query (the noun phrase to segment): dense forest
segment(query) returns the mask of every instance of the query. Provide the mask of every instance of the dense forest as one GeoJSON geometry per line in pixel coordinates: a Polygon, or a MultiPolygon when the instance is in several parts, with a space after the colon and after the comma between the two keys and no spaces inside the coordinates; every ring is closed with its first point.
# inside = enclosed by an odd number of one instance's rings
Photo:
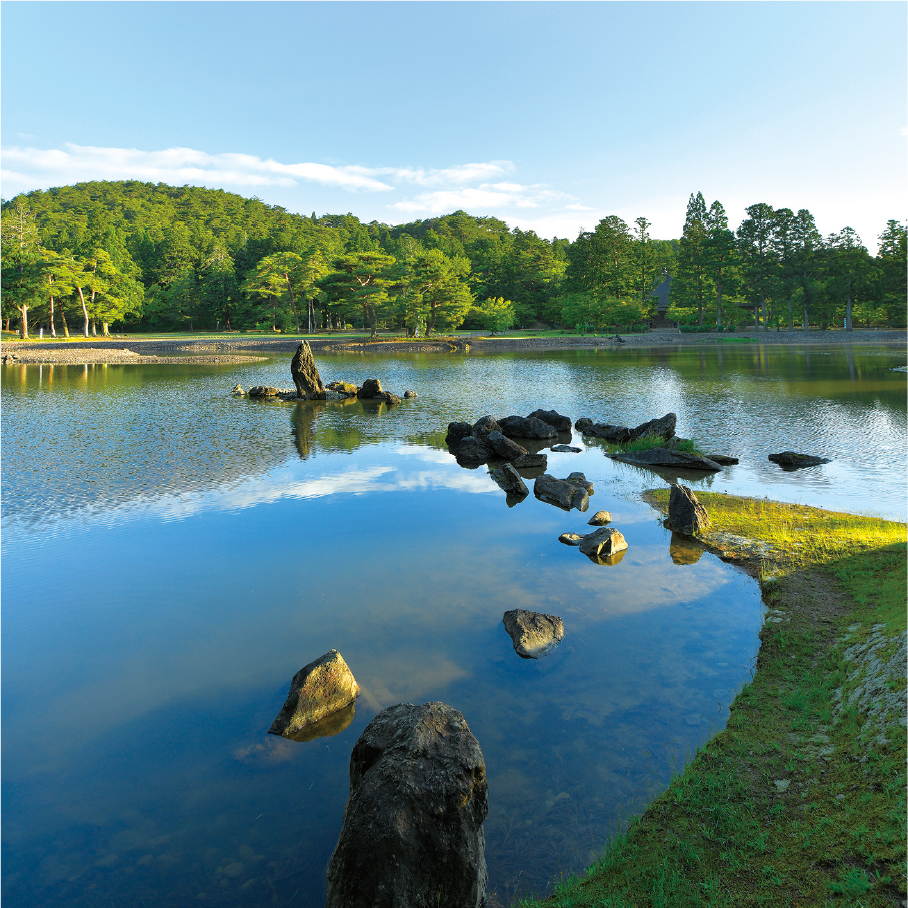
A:
{"type": "Polygon", "coordinates": [[[8,330],[13,319],[24,336],[39,325],[51,334],[106,334],[110,331],[275,330],[300,333],[345,328],[389,328],[425,336],[461,327],[494,331],[540,323],[596,332],[642,328],[654,315],[653,289],[667,272],[672,277],[669,316],[688,331],[754,325],[767,329],[795,326],[906,326],[906,225],[891,219],[879,237],[879,253],[872,257],[851,227],[823,239],[810,212],[755,204],[734,232],[719,201],[707,206],[701,192],[690,196],[682,237],[670,240],[652,239],[644,216],[629,224],[613,215],[574,239],[547,240],[492,217],[475,217],[464,212],[393,226],[345,215],[304,216],[220,190],[125,181],[87,183],[27,193],[2,203],[2,316],[8,330]]]}

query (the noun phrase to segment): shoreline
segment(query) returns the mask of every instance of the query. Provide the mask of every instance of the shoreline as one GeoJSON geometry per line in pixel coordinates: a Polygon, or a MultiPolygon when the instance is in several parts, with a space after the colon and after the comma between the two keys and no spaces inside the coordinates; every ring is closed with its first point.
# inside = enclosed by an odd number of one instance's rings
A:
{"type": "Polygon", "coordinates": [[[304,338],[314,351],[359,353],[430,352],[446,353],[457,352],[473,354],[488,352],[547,352],[559,350],[615,350],[629,348],[720,346],[826,346],[877,345],[908,346],[908,330],[873,330],[846,332],[836,329],[831,331],[788,331],[680,334],[667,332],[627,336],[620,345],[610,337],[490,337],[481,335],[401,340],[380,337],[375,341],[334,337],[278,337],[235,339],[145,339],[140,336],[84,339],[4,340],[0,343],[0,360],[6,364],[57,364],[70,365],[103,364],[232,364],[252,363],[279,353],[293,353],[304,338]]]}

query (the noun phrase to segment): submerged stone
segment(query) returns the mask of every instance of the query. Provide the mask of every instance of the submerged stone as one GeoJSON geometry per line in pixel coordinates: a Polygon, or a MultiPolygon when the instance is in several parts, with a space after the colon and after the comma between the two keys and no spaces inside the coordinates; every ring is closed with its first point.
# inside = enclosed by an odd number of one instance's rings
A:
{"type": "Polygon", "coordinates": [[[547,655],[557,647],[564,637],[564,629],[562,619],[556,616],[520,609],[505,611],[502,621],[511,639],[517,654],[524,658],[537,659],[547,655]]]}

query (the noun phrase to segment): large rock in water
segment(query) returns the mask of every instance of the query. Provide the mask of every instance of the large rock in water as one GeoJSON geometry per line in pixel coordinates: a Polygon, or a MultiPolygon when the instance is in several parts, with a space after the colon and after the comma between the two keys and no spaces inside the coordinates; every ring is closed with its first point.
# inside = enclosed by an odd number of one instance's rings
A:
{"type": "Polygon", "coordinates": [[[513,461],[527,454],[527,450],[516,442],[509,438],[503,435],[500,431],[494,430],[485,437],[485,443],[490,446],[497,456],[509,461],[513,461]]]}
{"type": "Polygon", "coordinates": [[[462,465],[471,465],[476,466],[485,463],[493,457],[494,453],[491,447],[483,441],[471,435],[461,440],[454,451],[457,461],[462,465]]]}
{"type": "Polygon", "coordinates": [[[679,451],[675,451],[660,447],[656,447],[649,450],[630,452],[622,452],[610,455],[613,460],[646,467],[671,467],[711,471],[720,471],[724,468],[719,464],[704,457],[679,451]]]}
{"type": "Polygon", "coordinates": [[[621,532],[614,528],[605,527],[585,536],[579,546],[581,553],[590,556],[609,557],[628,548],[627,543],[621,532]]]}
{"type": "Polygon", "coordinates": [[[308,342],[302,340],[291,362],[291,373],[297,392],[297,398],[305,400],[324,399],[325,389],[323,385],[308,342]]]}
{"type": "Polygon", "coordinates": [[[449,423],[445,443],[452,449],[456,448],[463,439],[470,436],[472,432],[472,427],[469,423],[457,421],[449,423]]]}
{"type": "Polygon", "coordinates": [[[534,483],[534,494],[537,499],[552,504],[565,510],[575,508],[582,512],[587,510],[589,499],[589,495],[592,491],[592,483],[587,482],[582,473],[572,473],[566,480],[560,480],[548,474],[537,477],[534,483]]]}
{"type": "Polygon", "coordinates": [[[669,502],[668,517],[668,522],[671,528],[677,532],[687,536],[696,536],[711,524],[706,511],[690,488],[680,484],[672,484],[669,502]]]}
{"type": "Polygon", "coordinates": [[[569,432],[573,426],[570,417],[560,415],[555,411],[538,409],[529,414],[528,419],[536,418],[539,419],[555,428],[559,432],[569,432]]]}
{"type": "Polygon", "coordinates": [[[294,675],[286,702],[270,728],[268,733],[296,739],[305,728],[347,707],[354,702],[359,693],[359,687],[343,658],[335,649],[307,665],[294,675]]]}
{"type": "Polygon", "coordinates": [[[364,731],[353,750],[350,762],[350,791],[339,839],[328,866],[326,908],[407,908],[426,905],[441,908],[479,908],[484,905],[487,880],[483,824],[488,812],[488,791],[483,754],[461,713],[443,703],[432,702],[418,706],[402,703],[380,712],[364,731]]]}
{"type": "Polygon", "coordinates": [[[517,416],[509,416],[498,421],[499,430],[506,436],[512,438],[518,438],[541,439],[557,437],[557,431],[553,426],[536,417],[525,418],[517,416]]]}
{"type": "Polygon", "coordinates": [[[556,616],[539,613],[521,609],[514,609],[504,613],[503,623],[512,640],[516,652],[523,658],[536,659],[549,654],[563,640],[564,632],[562,619],[556,616]]]}
{"type": "Polygon", "coordinates": [[[383,390],[379,379],[370,378],[365,380],[356,395],[360,399],[372,399],[377,395],[382,393],[383,390]]]}
{"type": "Polygon", "coordinates": [[[790,469],[819,465],[830,462],[828,459],[817,456],[797,453],[790,451],[785,451],[777,454],[772,454],[768,456],[768,460],[790,469]]]}
{"type": "Polygon", "coordinates": [[[667,441],[675,436],[676,422],[676,414],[671,412],[660,418],[651,420],[638,426],[631,430],[630,438],[633,440],[648,436],[661,438],[667,441]]]}

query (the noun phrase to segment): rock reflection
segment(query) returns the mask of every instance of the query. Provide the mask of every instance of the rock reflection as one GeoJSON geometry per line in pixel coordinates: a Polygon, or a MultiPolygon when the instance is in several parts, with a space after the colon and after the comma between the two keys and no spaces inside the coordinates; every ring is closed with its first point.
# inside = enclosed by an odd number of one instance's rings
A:
{"type": "Polygon", "coordinates": [[[603,556],[596,554],[587,554],[586,557],[595,564],[606,566],[615,566],[619,564],[625,556],[627,549],[625,549],[613,555],[603,556]]]}
{"type": "Polygon", "coordinates": [[[673,563],[679,565],[688,565],[697,563],[703,553],[704,549],[690,538],[676,532],[672,532],[670,544],[670,555],[673,563]]]}
{"type": "Polygon", "coordinates": [[[355,714],[355,701],[347,706],[313,723],[308,724],[294,734],[286,736],[288,739],[297,742],[305,742],[320,738],[331,737],[345,730],[351,723],[355,714]]]}

